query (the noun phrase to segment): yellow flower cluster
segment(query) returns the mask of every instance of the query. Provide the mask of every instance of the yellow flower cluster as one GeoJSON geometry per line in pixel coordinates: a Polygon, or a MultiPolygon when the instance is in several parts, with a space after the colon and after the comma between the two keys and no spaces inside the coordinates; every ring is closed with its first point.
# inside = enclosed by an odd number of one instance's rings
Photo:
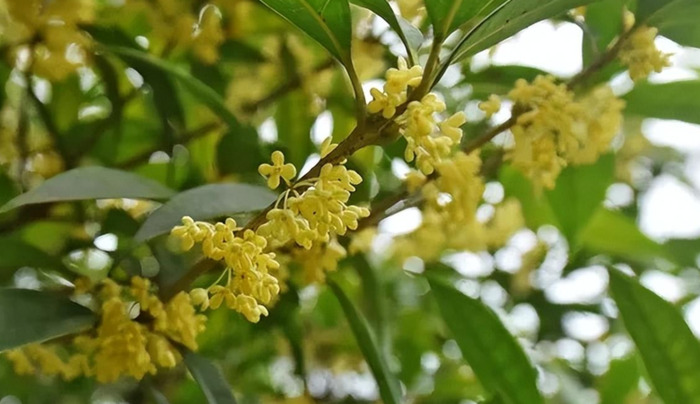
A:
{"type": "Polygon", "coordinates": [[[418,86],[422,80],[423,70],[421,66],[413,66],[409,69],[404,58],[398,58],[398,68],[390,68],[386,73],[386,82],[384,86],[384,92],[374,87],[370,90],[373,100],[366,106],[369,113],[377,113],[381,112],[385,119],[390,119],[396,114],[398,106],[406,102],[407,98],[407,92],[409,87],[414,88],[418,86]]]}
{"type": "Polygon", "coordinates": [[[58,375],[67,380],[80,376],[94,376],[99,382],[106,383],[113,382],[123,376],[129,376],[139,380],[147,374],[155,374],[158,368],[171,368],[181,361],[181,355],[174,344],[178,344],[195,351],[197,347],[196,336],[204,330],[206,317],[196,313],[188,294],[181,292],[164,304],[156,295],[149,281],[139,277],[133,277],[130,288],[123,288],[107,278],[93,289],[84,278],[76,282],[76,294],[89,292],[101,301],[101,313],[99,325],[95,330],[76,336],[69,347],[33,344],[7,352],[7,356],[13,363],[17,374],[32,374],[40,371],[47,375],[58,375]]]}
{"type": "MultiPolygon", "coordinates": [[[[355,185],[362,183],[362,178],[356,171],[347,169],[343,163],[337,165],[325,164],[321,169],[318,177],[298,182],[280,196],[275,207],[266,214],[267,222],[258,228],[258,233],[267,238],[276,246],[281,246],[291,241],[308,250],[317,242],[327,243],[336,235],[345,235],[348,229],[355,230],[358,226],[358,221],[362,218],[369,216],[369,209],[348,204],[351,193],[355,191],[355,185]],[[302,187],[307,187],[302,193],[297,190],[302,187]]],[[[337,145],[331,143],[329,137],[321,146],[322,157],[331,152],[337,145]]]]}
{"type": "Polygon", "coordinates": [[[629,68],[629,74],[631,79],[635,81],[645,79],[652,72],[660,72],[665,67],[670,66],[669,55],[663,53],[658,50],[654,42],[658,32],[656,27],[640,26],[634,31],[622,46],[619,54],[619,58],[622,63],[629,68]]]}
{"type": "Polygon", "coordinates": [[[311,249],[295,249],[292,255],[294,260],[299,263],[303,270],[304,280],[307,283],[324,283],[326,278],[326,273],[336,271],[340,260],[347,256],[347,252],[343,246],[334,238],[326,243],[315,243],[311,249]]]}
{"type": "Polygon", "coordinates": [[[561,171],[569,162],[580,163],[590,163],[609,148],[610,142],[617,133],[621,123],[621,111],[625,104],[616,98],[610,89],[606,87],[599,88],[580,100],[575,100],[574,95],[564,84],[557,84],[553,76],[538,76],[531,84],[521,78],[509,93],[510,99],[515,103],[514,111],[524,111],[518,116],[516,124],[511,128],[515,143],[506,156],[512,164],[530,178],[538,189],[554,187],[556,179],[561,171]]]}
{"type": "MultiPolygon", "coordinates": [[[[462,135],[460,127],[466,123],[466,116],[461,111],[442,121],[437,121],[436,115],[445,111],[446,105],[433,93],[424,96],[421,100],[409,102],[405,111],[395,120],[400,126],[400,131],[408,143],[403,157],[409,162],[415,161],[419,170],[425,174],[431,174],[435,169],[436,164],[451,154],[452,148],[460,143],[462,135]]],[[[390,119],[396,114],[398,106],[406,102],[409,88],[414,88],[420,84],[423,72],[421,66],[415,66],[408,68],[406,61],[400,57],[397,68],[389,69],[386,74],[386,82],[383,92],[375,88],[370,91],[373,97],[366,109],[371,113],[377,113],[381,112],[383,117],[390,119]]]]}
{"type": "Polygon", "coordinates": [[[60,81],[85,63],[85,56],[83,50],[89,44],[89,40],[77,26],[92,21],[94,12],[94,1],[88,0],[57,0],[46,2],[39,0],[7,0],[6,5],[7,16],[0,19],[0,30],[5,32],[7,40],[16,55],[28,49],[30,56],[27,67],[36,74],[53,81],[60,81]]]}
{"type": "Polygon", "coordinates": [[[495,207],[495,213],[489,220],[482,222],[476,219],[476,212],[484,190],[484,185],[479,173],[481,162],[476,152],[469,154],[457,152],[452,159],[443,161],[437,167],[438,179],[424,185],[421,191],[426,201],[421,225],[418,229],[406,237],[399,239],[394,247],[394,255],[400,259],[415,256],[429,260],[437,259],[446,249],[479,251],[489,248],[496,248],[502,246],[512,234],[524,226],[520,205],[516,200],[508,200],[495,207]]]}
{"type": "Polygon", "coordinates": [[[194,289],[190,294],[194,303],[204,309],[210,308],[217,309],[223,304],[230,309],[240,312],[251,322],[258,322],[261,315],[267,315],[269,310],[263,305],[269,305],[280,291],[278,279],[270,273],[280,268],[274,253],[263,252],[268,245],[267,239],[248,229],[243,232],[234,219],[229,218],[223,223],[212,224],[204,222],[195,222],[191,217],[183,217],[183,225],[173,228],[171,234],[181,239],[183,250],[189,250],[197,243],[201,243],[204,255],[214,260],[226,262],[227,267],[218,280],[207,289],[194,289]],[[225,277],[224,283],[220,284],[225,277]]]}
{"type": "MultiPolygon", "coordinates": [[[[369,209],[348,204],[350,196],[362,179],[358,173],[345,167],[343,162],[337,165],[326,164],[321,168],[318,177],[290,183],[297,172],[293,165],[284,163],[284,155],[277,151],[272,154],[272,164],[262,164],[258,171],[267,178],[269,188],[277,188],[283,178],[288,187],[279,197],[275,205],[266,215],[267,222],[255,230],[239,228],[231,217],[223,223],[212,224],[195,221],[189,217],[183,217],[183,225],[173,228],[171,235],[181,239],[183,249],[189,250],[197,243],[201,243],[204,255],[212,259],[225,262],[227,267],[217,281],[206,289],[196,289],[190,292],[194,303],[205,309],[210,307],[215,309],[224,304],[229,308],[241,312],[250,322],[258,322],[261,316],[269,314],[267,308],[279,294],[281,288],[277,274],[281,266],[272,249],[282,247],[292,242],[307,251],[295,253],[309,262],[318,259],[313,269],[307,269],[307,280],[323,281],[325,271],[334,270],[339,259],[346,255],[345,249],[337,243],[336,236],[345,234],[348,229],[357,229],[360,219],[369,216],[369,209]]],[[[327,139],[321,147],[322,156],[326,155],[338,146],[327,139]]]]}

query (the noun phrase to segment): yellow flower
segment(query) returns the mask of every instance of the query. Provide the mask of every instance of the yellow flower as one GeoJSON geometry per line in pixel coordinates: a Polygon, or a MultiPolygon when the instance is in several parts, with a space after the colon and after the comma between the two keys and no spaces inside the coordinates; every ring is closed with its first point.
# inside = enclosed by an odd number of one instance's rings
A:
{"type": "Polygon", "coordinates": [[[261,164],[258,169],[259,173],[263,176],[267,178],[267,184],[270,189],[276,189],[280,183],[280,178],[284,179],[287,184],[296,174],[296,168],[291,163],[285,164],[284,154],[280,151],[276,151],[271,154],[272,165],[268,164],[261,164]]]}
{"type": "Polygon", "coordinates": [[[494,94],[489,96],[487,101],[480,102],[478,106],[480,110],[486,113],[487,117],[491,116],[499,111],[501,107],[501,102],[500,97],[494,94]]]}
{"type": "Polygon", "coordinates": [[[652,72],[661,72],[663,68],[670,65],[669,55],[659,51],[655,44],[654,40],[657,35],[658,31],[656,27],[640,26],[634,31],[622,46],[619,54],[619,58],[623,65],[629,67],[629,74],[633,81],[637,81],[645,78],[652,72]]]}
{"type": "Polygon", "coordinates": [[[94,359],[95,365],[94,369],[97,380],[102,383],[107,383],[115,381],[124,374],[131,376],[139,380],[149,373],[155,373],[155,368],[147,351],[147,333],[144,325],[131,321],[127,315],[124,303],[119,298],[112,298],[104,303],[101,323],[97,330],[99,345],[94,359]]]}

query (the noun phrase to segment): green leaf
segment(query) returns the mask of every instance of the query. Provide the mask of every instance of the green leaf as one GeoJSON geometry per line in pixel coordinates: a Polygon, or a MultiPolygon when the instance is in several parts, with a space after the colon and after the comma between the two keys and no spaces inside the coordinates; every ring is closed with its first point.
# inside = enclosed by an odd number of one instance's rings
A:
{"type": "MultiPolygon", "coordinates": [[[[43,251],[27,243],[20,239],[5,236],[0,238],[0,270],[15,269],[25,266],[36,268],[55,268],[60,267],[60,262],[43,251]]],[[[1,273],[0,275],[0,280],[4,279],[1,273]]]]}
{"type": "Polygon", "coordinates": [[[231,389],[226,380],[221,370],[209,360],[201,356],[190,351],[184,351],[183,356],[185,364],[205,395],[209,404],[235,404],[236,402],[231,389]]]}
{"type": "Polygon", "coordinates": [[[289,158],[289,162],[295,165],[297,169],[301,169],[309,155],[315,152],[315,147],[311,140],[310,133],[316,117],[311,110],[312,101],[308,95],[302,91],[293,91],[279,100],[274,116],[277,126],[283,130],[279,130],[279,140],[285,145],[284,155],[289,158]]]}
{"type": "Polygon", "coordinates": [[[696,4],[696,0],[637,0],[637,5],[635,13],[635,16],[638,23],[644,23],[647,19],[654,18],[660,13],[664,13],[669,9],[675,9],[686,8],[696,4]]]}
{"type": "Polygon", "coordinates": [[[452,58],[454,62],[475,54],[496,44],[535,23],[548,18],[556,16],[576,7],[590,3],[595,0],[509,0],[496,9],[480,23],[469,32],[456,48],[452,58]]]}
{"type": "Polygon", "coordinates": [[[550,204],[545,195],[536,193],[530,181],[518,170],[510,166],[504,166],[500,171],[499,180],[504,187],[505,196],[517,198],[520,203],[525,220],[528,227],[535,229],[544,224],[557,224],[556,218],[550,204]]]}
{"type": "Polygon", "coordinates": [[[669,255],[673,260],[675,262],[682,266],[691,267],[697,267],[700,260],[700,239],[670,239],[664,243],[664,246],[669,255]]]}
{"type": "Polygon", "coordinates": [[[623,13],[626,1],[624,0],[604,0],[592,3],[586,7],[585,18],[585,26],[587,29],[584,33],[582,45],[583,45],[583,56],[584,66],[589,65],[599,54],[603,52],[616,36],[622,32],[623,28],[623,13]]]}
{"type": "Polygon", "coordinates": [[[664,247],[650,239],[640,231],[634,220],[620,213],[601,208],[591,217],[589,223],[580,235],[580,242],[583,247],[594,253],[604,253],[638,262],[650,262],[665,254],[664,247]]]}
{"type": "Polygon", "coordinates": [[[93,166],[74,169],[63,173],[47,180],[38,187],[16,197],[0,208],[0,213],[25,205],[56,202],[97,199],[122,198],[149,199],[166,199],[173,195],[173,191],[154,181],[129,172],[102,167],[93,166]]]}
{"type": "Polygon", "coordinates": [[[700,124],[700,100],[697,96],[700,91],[700,80],[688,80],[660,84],[644,83],[637,84],[634,89],[623,97],[627,104],[625,111],[628,114],[634,114],[642,116],[664,119],[673,119],[700,124]]]}
{"type": "Polygon", "coordinates": [[[471,19],[480,15],[486,15],[509,0],[482,0],[478,1],[470,0],[430,0],[425,2],[425,6],[434,28],[435,32],[435,40],[440,42],[449,36],[449,35],[471,19]]]}
{"type": "Polygon", "coordinates": [[[700,386],[697,382],[700,378],[700,344],[684,320],[682,314],[673,305],[644,287],[635,280],[617,270],[609,269],[611,294],[617,305],[622,319],[638,349],[655,390],[666,404],[695,404],[700,403],[700,386]]]}
{"type": "Polygon", "coordinates": [[[276,196],[266,188],[247,184],[209,184],[185,191],[176,195],[169,201],[152,213],[147,219],[134,237],[135,242],[143,242],[159,235],[166,234],[175,226],[181,224],[182,216],[189,216],[196,220],[207,220],[237,214],[262,210],[271,203],[275,201],[276,196]]]}
{"type": "Polygon", "coordinates": [[[350,49],[352,37],[352,28],[349,4],[347,0],[260,0],[266,5],[310,36],[328,50],[332,55],[345,64],[350,62],[350,49]]]}
{"type": "Polygon", "coordinates": [[[600,404],[617,404],[626,402],[627,397],[639,384],[640,375],[637,355],[630,355],[624,358],[611,360],[609,369],[601,379],[597,387],[601,398],[600,404]]]}
{"type": "MultiPolygon", "coordinates": [[[[657,10],[649,19],[647,23],[649,25],[658,28],[660,34],[682,45],[687,46],[700,47],[700,27],[697,23],[700,12],[700,3],[696,0],[678,0],[669,2],[666,6],[657,10]]],[[[654,3],[664,3],[661,0],[654,3]]],[[[647,0],[642,3],[648,3],[647,0]]]]}
{"type": "Polygon", "coordinates": [[[429,275],[429,283],[446,324],[453,334],[464,357],[485,388],[494,396],[498,395],[505,404],[535,404],[544,402],[536,384],[537,373],[522,347],[508,331],[496,314],[479,300],[468,297],[443,280],[429,275]]]}
{"type": "Polygon", "coordinates": [[[39,291],[24,289],[0,289],[0,351],[35,342],[40,342],[85,330],[91,327],[97,319],[90,310],[66,298],[39,291]]]}
{"type": "Polygon", "coordinates": [[[141,58],[128,54],[120,54],[121,59],[139,73],[151,90],[153,104],[159,115],[161,126],[171,144],[174,143],[175,133],[180,132],[186,127],[185,116],[178,93],[170,74],[164,74],[161,68],[141,58]]]}
{"type": "Polygon", "coordinates": [[[251,127],[247,127],[237,131],[227,131],[220,139],[216,149],[217,166],[221,174],[253,174],[257,179],[258,175],[257,169],[259,165],[267,161],[270,156],[263,156],[260,146],[258,135],[255,129],[251,127]]]}
{"type": "Polygon", "coordinates": [[[329,280],[328,284],[338,300],[343,310],[365,359],[370,368],[379,388],[380,395],[384,403],[389,404],[397,404],[402,402],[399,381],[390,371],[386,361],[380,349],[375,336],[366,319],[354,305],[339,285],[334,280],[329,280]]]}
{"type": "Polygon", "coordinates": [[[138,61],[150,66],[154,69],[177,80],[195,96],[223,119],[228,124],[230,128],[239,128],[242,126],[232,112],[226,107],[224,99],[214,90],[203,83],[185,71],[161,59],[155,57],[144,52],[127,47],[119,46],[106,46],[106,50],[122,58],[132,61],[138,61]]]}
{"type": "Polygon", "coordinates": [[[422,33],[410,23],[397,17],[387,0],[349,0],[354,4],[368,9],[383,19],[398,35],[405,47],[408,55],[415,60],[415,52],[422,42],[423,38],[422,33]]]}
{"type": "Polygon", "coordinates": [[[613,154],[603,155],[596,163],[590,165],[570,166],[564,169],[557,180],[555,189],[547,192],[546,194],[556,218],[560,229],[572,247],[578,245],[579,233],[585,228],[593,214],[598,210],[605,198],[607,189],[613,181],[615,166],[613,154]]]}

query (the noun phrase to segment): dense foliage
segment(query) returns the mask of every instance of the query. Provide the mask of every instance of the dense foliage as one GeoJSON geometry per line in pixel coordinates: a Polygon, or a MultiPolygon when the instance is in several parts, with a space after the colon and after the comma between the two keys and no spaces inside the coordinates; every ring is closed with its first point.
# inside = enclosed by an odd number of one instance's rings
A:
{"type": "Polygon", "coordinates": [[[639,201],[656,177],[667,174],[683,180],[684,154],[650,143],[642,132],[645,118],[671,119],[700,124],[699,80],[660,82],[653,76],[671,65],[671,56],[656,48],[660,36],[686,47],[700,47],[700,0],[214,0],[210,3],[190,0],[1,0],[0,15],[0,237],[0,403],[146,402],[275,403],[337,402],[432,403],[700,403],[700,344],[682,314],[697,297],[700,239],[652,240],[639,229],[639,201]],[[543,20],[580,27],[583,68],[572,77],[559,77],[533,67],[495,64],[490,57],[502,41],[543,20]],[[648,273],[662,274],[685,288],[672,303],[641,284],[648,273]]]}

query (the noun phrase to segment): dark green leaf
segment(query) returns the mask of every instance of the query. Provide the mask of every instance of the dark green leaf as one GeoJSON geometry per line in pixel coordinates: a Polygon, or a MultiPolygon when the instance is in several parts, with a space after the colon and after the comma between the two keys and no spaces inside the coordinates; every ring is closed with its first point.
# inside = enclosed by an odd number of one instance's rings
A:
{"type": "Polygon", "coordinates": [[[303,31],[327,49],[332,55],[345,64],[350,63],[350,49],[352,37],[351,19],[349,5],[347,0],[260,0],[266,5],[303,31]]]}
{"type": "Polygon", "coordinates": [[[260,164],[265,162],[270,156],[263,156],[261,151],[258,135],[255,129],[251,127],[245,127],[238,131],[227,131],[221,138],[217,146],[216,152],[217,164],[219,171],[223,174],[253,174],[257,176],[257,169],[260,164]]]}
{"type": "Polygon", "coordinates": [[[152,180],[124,171],[95,166],[78,168],[65,172],[46,181],[36,188],[18,196],[4,205],[0,210],[2,212],[24,205],[53,202],[98,199],[121,198],[150,199],[166,199],[173,195],[173,191],[152,180]]]}
{"type": "Polygon", "coordinates": [[[700,264],[700,239],[670,239],[663,244],[670,257],[675,262],[682,266],[693,267],[698,267],[700,264]]]}
{"type": "Polygon", "coordinates": [[[461,26],[473,18],[482,15],[486,15],[510,0],[482,0],[478,1],[470,0],[430,0],[425,2],[425,6],[434,28],[435,32],[435,40],[442,41],[461,26]]]}
{"type": "Polygon", "coordinates": [[[673,119],[700,124],[700,99],[697,95],[700,91],[700,80],[687,80],[660,84],[640,83],[631,91],[623,97],[627,104],[625,113],[663,119],[673,119]]]}
{"type": "Polygon", "coordinates": [[[583,58],[584,66],[588,66],[599,54],[603,52],[616,36],[622,32],[623,26],[623,13],[626,1],[624,0],[605,0],[592,3],[586,7],[585,18],[585,27],[588,28],[584,31],[583,42],[583,58]]]}
{"type": "Polygon", "coordinates": [[[581,232],[579,241],[584,248],[595,253],[604,253],[638,262],[650,262],[665,254],[663,247],[643,234],[632,219],[625,216],[621,213],[600,208],[591,218],[585,229],[581,232]]]}
{"type": "Polygon", "coordinates": [[[556,188],[546,193],[546,194],[561,230],[571,246],[577,246],[579,233],[585,228],[591,217],[604,202],[607,189],[613,181],[615,165],[613,154],[603,155],[596,163],[590,165],[570,166],[563,170],[556,182],[556,188]]]}
{"type": "Polygon", "coordinates": [[[119,54],[126,64],[132,67],[143,77],[144,81],[151,89],[153,104],[160,118],[161,127],[166,134],[170,145],[174,143],[175,133],[180,132],[185,129],[185,115],[176,89],[170,74],[164,74],[161,68],[148,61],[141,57],[137,57],[127,53],[125,54],[119,54]]]}
{"type": "Polygon", "coordinates": [[[387,22],[389,25],[397,34],[406,48],[408,54],[415,60],[415,52],[422,42],[423,36],[418,29],[408,22],[397,17],[387,0],[350,0],[352,3],[370,10],[387,22]]]}
{"type": "Polygon", "coordinates": [[[0,289],[0,351],[13,348],[30,343],[40,342],[85,330],[92,326],[97,319],[90,310],[66,298],[39,291],[23,289],[0,289]]]}
{"type": "Polygon", "coordinates": [[[610,289],[624,323],[639,351],[656,392],[668,404],[682,403],[687,404],[700,403],[700,386],[697,382],[700,378],[700,344],[684,320],[682,314],[674,306],[641,285],[635,280],[616,270],[610,270],[610,289]]]}
{"type": "Polygon", "coordinates": [[[638,0],[635,14],[637,22],[642,23],[651,18],[655,18],[655,14],[667,12],[665,10],[672,9],[685,8],[697,3],[695,0],[638,0]]]}
{"type": "Polygon", "coordinates": [[[55,268],[60,266],[60,262],[46,253],[25,242],[20,239],[8,237],[0,237],[0,270],[12,269],[16,269],[23,266],[38,268],[55,268]]]}
{"type": "MultiPolygon", "coordinates": [[[[696,0],[677,0],[670,2],[651,16],[647,23],[649,25],[658,28],[660,34],[685,46],[700,47],[700,26],[697,22],[700,15],[700,3],[696,0]]],[[[655,3],[663,3],[663,1],[658,1],[655,3]]]]}
{"type": "Polygon", "coordinates": [[[390,371],[386,361],[380,349],[375,336],[366,319],[353,304],[340,286],[335,281],[329,280],[328,284],[338,300],[343,310],[365,359],[371,370],[379,387],[380,395],[384,403],[389,404],[397,404],[402,402],[399,381],[390,371]]]}
{"type": "Polygon", "coordinates": [[[456,49],[452,60],[456,61],[475,54],[496,44],[535,23],[542,20],[553,17],[579,6],[592,2],[593,0],[511,0],[495,10],[481,23],[474,27],[456,49]]]}
{"type": "Polygon", "coordinates": [[[530,181],[525,177],[515,168],[508,166],[504,166],[500,171],[499,181],[504,185],[505,196],[510,197],[514,197],[519,200],[527,226],[531,228],[535,229],[544,224],[557,224],[555,215],[550,204],[545,195],[536,193],[530,181]]]}
{"type": "Polygon", "coordinates": [[[536,384],[537,373],[522,347],[508,331],[496,314],[479,300],[468,297],[443,280],[431,275],[429,281],[446,325],[451,330],[464,357],[485,388],[493,395],[498,395],[506,404],[535,404],[544,402],[536,384]]]}
{"type": "Polygon", "coordinates": [[[177,80],[195,96],[216,113],[228,124],[230,128],[239,128],[241,125],[231,111],[228,110],[222,97],[214,90],[181,69],[163,60],[141,51],[126,47],[116,46],[107,46],[109,52],[132,61],[137,61],[150,66],[154,69],[177,80]]]}
{"type": "Polygon", "coordinates": [[[152,213],[144,223],[135,236],[135,242],[142,242],[166,233],[181,222],[182,216],[189,216],[196,220],[205,220],[242,213],[261,210],[275,200],[275,195],[266,188],[245,184],[209,184],[185,191],[176,195],[172,199],[152,213]]]}
{"type": "Polygon", "coordinates": [[[235,404],[236,402],[231,389],[220,369],[209,360],[199,355],[186,350],[183,354],[185,364],[205,395],[209,404],[235,404]]]}

